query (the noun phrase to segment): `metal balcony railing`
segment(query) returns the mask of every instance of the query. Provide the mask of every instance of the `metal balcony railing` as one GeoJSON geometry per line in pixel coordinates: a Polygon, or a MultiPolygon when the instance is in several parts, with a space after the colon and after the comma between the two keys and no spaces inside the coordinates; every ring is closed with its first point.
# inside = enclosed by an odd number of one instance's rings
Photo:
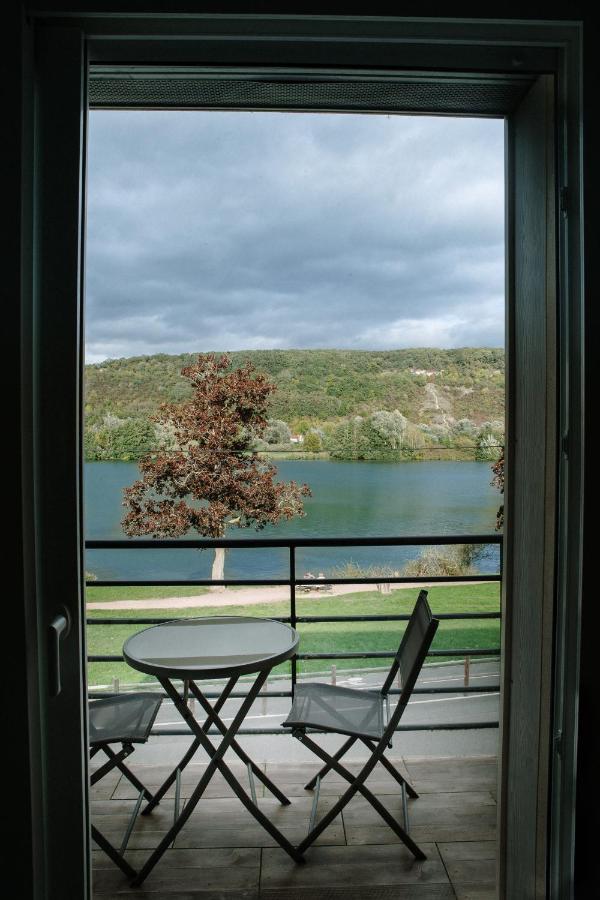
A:
{"type": "MultiPolygon", "coordinates": [[[[288,548],[288,576],[283,578],[239,579],[162,579],[140,580],[129,579],[91,580],[85,583],[93,587],[138,586],[170,586],[174,587],[205,586],[289,586],[289,615],[275,618],[296,628],[304,623],[369,622],[400,622],[409,620],[409,614],[335,616],[331,615],[300,615],[296,610],[296,590],[301,585],[315,586],[315,580],[296,576],[296,549],[310,547],[356,547],[470,545],[499,545],[499,571],[492,574],[448,576],[383,576],[336,578],[327,578],[327,584],[371,584],[501,582],[503,565],[503,537],[497,534],[440,535],[385,537],[205,539],[185,539],[85,540],[86,550],[133,550],[137,551],[167,549],[255,549],[288,548]]],[[[393,659],[396,647],[388,651],[361,651],[326,653],[298,653],[291,661],[291,690],[265,690],[258,697],[292,697],[297,681],[299,660],[393,659]]],[[[496,721],[413,724],[400,725],[398,731],[484,729],[499,727],[496,721]]],[[[427,656],[449,658],[500,657],[500,647],[479,648],[466,647],[458,649],[433,649],[427,656]]],[[[129,618],[100,617],[87,619],[87,626],[108,625],[152,625],[172,621],[174,617],[137,616],[129,618]]],[[[499,685],[469,686],[460,687],[416,687],[412,694],[489,693],[499,691],[499,685]]],[[[496,612],[433,613],[442,621],[500,619],[500,606],[496,612]]],[[[155,728],[152,734],[190,736],[188,728],[155,728]]],[[[265,735],[283,733],[280,728],[240,729],[239,734],[265,735]]],[[[94,654],[88,656],[88,662],[123,662],[123,656],[94,654]]],[[[245,692],[233,691],[230,698],[243,697],[245,692]]],[[[206,697],[218,697],[220,692],[205,692],[206,697]]],[[[390,694],[399,694],[399,689],[391,689],[390,694]]]]}

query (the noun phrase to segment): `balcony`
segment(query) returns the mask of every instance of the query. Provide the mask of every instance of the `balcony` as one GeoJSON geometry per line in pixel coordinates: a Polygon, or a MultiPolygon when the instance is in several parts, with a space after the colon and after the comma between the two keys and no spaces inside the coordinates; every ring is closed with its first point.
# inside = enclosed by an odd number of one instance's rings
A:
{"type": "MultiPolygon", "coordinates": [[[[429,586],[433,612],[442,623],[399,730],[403,732],[390,754],[405,770],[421,796],[409,804],[411,834],[429,855],[427,861],[417,864],[364,800],[355,798],[307,854],[307,866],[297,867],[243,808],[221,776],[215,776],[198,808],[144,885],[141,895],[217,898],[388,898],[494,897],[496,798],[496,747],[499,640],[489,639],[500,618],[499,584],[502,576],[502,539],[498,534],[375,538],[305,539],[87,541],[87,550],[203,549],[217,545],[247,550],[272,549],[287,554],[287,571],[280,577],[265,579],[228,579],[218,583],[228,587],[277,586],[290,592],[272,617],[291,624],[301,635],[300,652],[292,662],[274,671],[240,733],[244,747],[292,799],[288,808],[259,792],[259,805],[293,843],[299,843],[308,829],[313,794],[302,787],[319,767],[303,748],[280,728],[298,679],[329,680],[373,687],[383,682],[416,589],[382,594],[391,611],[342,615],[330,613],[329,593],[302,592],[315,583],[297,574],[297,554],[304,548],[479,544],[499,547],[498,570],[487,574],[327,578],[327,585],[354,585],[363,591],[376,584],[429,586]],[[472,583],[495,586],[493,599],[475,609],[436,610],[435,587],[472,583]],[[348,636],[354,627],[352,646],[326,644],[337,631],[348,636]],[[407,609],[394,600],[405,594],[407,609]]],[[[165,700],[148,744],[135,751],[130,763],[150,789],[159,785],[188,746],[189,732],[165,700]]],[[[92,820],[118,846],[135,800],[133,788],[116,774],[92,789],[92,820]]],[[[149,818],[139,816],[128,844],[127,857],[136,868],[164,834],[172,820],[175,802],[172,791],[149,818]]],[[[107,614],[95,608],[88,619],[91,644],[96,645],[95,628],[118,637],[174,617],[170,615],[107,614]]],[[[93,852],[95,896],[106,897],[131,892],[126,879],[101,852],[93,852]]],[[[397,784],[378,766],[368,784],[396,814],[401,802],[397,784]]],[[[178,587],[214,586],[215,581],[89,581],[96,588],[137,584],[178,587]]],[[[196,783],[204,761],[201,750],[182,776],[179,803],[184,804],[191,785],[196,783]]],[[[333,802],[343,782],[333,772],[322,783],[319,812],[333,802]]],[[[119,653],[92,652],[89,664],[110,664],[116,672],[127,673],[119,653]]],[[[123,676],[92,687],[92,697],[132,687],[123,676]]],[[[236,690],[224,708],[226,717],[233,715],[244,693],[236,690]]],[[[329,734],[320,739],[333,750],[340,741],[329,734]]],[[[219,696],[220,684],[214,683],[206,695],[219,696]]],[[[358,767],[360,750],[348,767],[358,767]]]]}

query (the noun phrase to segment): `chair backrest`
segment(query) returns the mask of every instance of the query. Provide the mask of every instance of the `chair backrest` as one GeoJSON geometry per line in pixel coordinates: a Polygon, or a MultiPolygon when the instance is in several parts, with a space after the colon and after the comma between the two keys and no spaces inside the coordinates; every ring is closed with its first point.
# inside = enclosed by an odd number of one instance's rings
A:
{"type": "Polygon", "coordinates": [[[387,695],[398,672],[400,672],[401,693],[396,707],[386,729],[386,735],[395,729],[407,704],[440,622],[433,617],[427,598],[427,592],[422,590],[419,594],[388,675],[381,690],[382,695],[387,695]]]}

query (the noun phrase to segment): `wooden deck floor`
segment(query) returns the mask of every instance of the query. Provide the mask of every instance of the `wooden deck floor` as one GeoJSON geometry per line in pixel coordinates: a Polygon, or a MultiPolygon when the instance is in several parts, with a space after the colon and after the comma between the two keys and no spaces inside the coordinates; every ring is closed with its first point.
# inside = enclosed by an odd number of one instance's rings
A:
{"type": "MultiPolygon", "coordinates": [[[[93,852],[93,891],[97,900],[126,895],[148,898],[223,900],[413,900],[491,900],[495,897],[496,765],[495,758],[455,759],[397,761],[421,796],[409,803],[411,836],[422,846],[429,858],[417,863],[366,801],[355,798],[306,854],[306,865],[296,865],[249,815],[221,777],[217,775],[177,839],[139,889],[130,889],[126,878],[99,849],[93,852]]],[[[295,845],[306,833],[313,794],[302,788],[317,766],[266,764],[266,770],[293,802],[287,808],[266,795],[258,781],[259,804],[295,845]]],[[[92,790],[92,818],[99,828],[118,846],[133,803],[134,789],[116,774],[111,774],[92,790]]],[[[165,799],[149,817],[138,817],[126,856],[138,869],[172,822],[173,799],[165,799]]],[[[392,812],[401,816],[397,783],[380,767],[370,777],[368,784],[392,812]]],[[[322,783],[318,812],[324,812],[340,792],[343,782],[331,772],[322,783]]],[[[150,789],[159,785],[167,773],[167,767],[131,766],[150,789]]],[[[204,766],[190,765],[182,776],[182,798],[188,796],[204,766]]],[[[241,781],[246,771],[232,764],[241,781]]]]}

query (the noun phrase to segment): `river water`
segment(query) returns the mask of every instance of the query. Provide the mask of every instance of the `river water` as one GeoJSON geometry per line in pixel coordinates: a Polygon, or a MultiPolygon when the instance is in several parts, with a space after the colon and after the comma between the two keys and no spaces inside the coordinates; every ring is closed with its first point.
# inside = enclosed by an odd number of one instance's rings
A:
{"type": "MultiPolygon", "coordinates": [[[[492,477],[489,462],[439,462],[389,463],[317,460],[280,460],[277,464],[280,479],[308,483],[313,495],[304,502],[306,515],[257,532],[252,529],[232,529],[228,537],[322,537],[468,534],[493,532],[500,496],[490,483],[492,477]]],[[[144,579],[209,579],[213,555],[209,550],[145,550],[89,550],[86,554],[86,570],[103,579],[119,578],[144,579]]],[[[122,490],[137,478],[138,471],[135,463],[113,462],[91,462],[85,464],[85,526],[87,539],[112,539],[125,537],[119,524],[123,513],[122,490]]],[[[399,569],[407,561],[419,555],[421,550],[410,547],[298,548],[297,553],[297,574],[308,571],[333,576],[335,568],[352,561],[360,565],[389,565],[399,569]]],[[[225,576],[231,578],[287,577],[288,553],[286,549],[266,548],[262,550],[227,550],[225,576]]],[[[498,571],[498,549],[494,546],[477,565],[481,572],[498,571]]]]}

